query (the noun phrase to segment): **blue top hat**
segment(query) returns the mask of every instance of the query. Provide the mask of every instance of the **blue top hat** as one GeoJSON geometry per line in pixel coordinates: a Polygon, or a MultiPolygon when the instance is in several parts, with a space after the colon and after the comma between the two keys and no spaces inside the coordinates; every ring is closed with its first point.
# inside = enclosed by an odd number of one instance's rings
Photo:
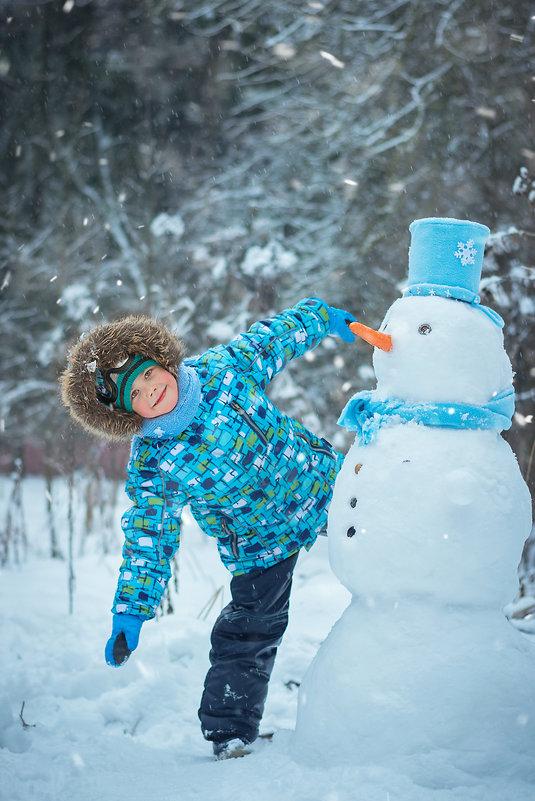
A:
{"type": "Polygon", "coordinates": [[[478,292],[483,260],[485,243],[490,231],[485,225],[475,222],[450,218],[422,218],[414,221],[409,228],[411,235],[411,245],[409,251],[409,266],[408,285],[402,295],[436,295],[463,301],[477,306],[497,324],[503,326],[503,320],[494,310],[479,305],[480,299],[478,292]]]}

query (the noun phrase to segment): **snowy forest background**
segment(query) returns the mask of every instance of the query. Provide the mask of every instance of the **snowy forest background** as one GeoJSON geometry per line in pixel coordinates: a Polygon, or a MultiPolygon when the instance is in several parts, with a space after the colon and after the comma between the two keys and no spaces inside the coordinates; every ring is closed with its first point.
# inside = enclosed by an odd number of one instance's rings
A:
{"type": "MultiPolygon", "coordinates": [[[[410,221],[427,215],[466,217],[487,224],[492,232],[483,274],[483,299],[506,319],[506,345],[516,373],[517,414],[508,436],[533,495],[535,488],[533,406],[535,387],[535,143],[534,6],[529,0],[321,0],[133,0],[0,1],[0,361],[0,467],[10,483],[0,521],[0,559],[5,564],[25,551],[20,482],[31,472],[44,476],[51,555],[56,553],[51,489],[58,475],[84,488],[87,531],[111,525],[115,488],[104,476],[121,481],[127,453],[90,440],[73,428],[58,400],[57,381],[69,342],[93,325],[133,311],[157,315],[181,334],[191,354],[229,338],[255,321],[312,294],[351,310],[362,322],[377,327],[406,277],[410,221]]],[[[295,364],[273,386],[273,394],[287,410],[343,449],[349,444],[335,422],[349,395],[374,386],[370,348],[327,338],[310,360],[295,364]]],[[[523,575],[531,571],[528,553],[523,575]]]]}

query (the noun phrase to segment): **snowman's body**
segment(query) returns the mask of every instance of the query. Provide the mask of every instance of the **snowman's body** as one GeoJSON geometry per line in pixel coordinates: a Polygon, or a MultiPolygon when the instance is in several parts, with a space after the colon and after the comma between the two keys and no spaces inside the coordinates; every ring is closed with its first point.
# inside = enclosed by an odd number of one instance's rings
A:
{"type": "MultiPolygon", "coordinates": [[[[496,430],[438,427],[393,419],[380,426],[369,443],[352,445],[336,481],[329,519],[329,552],[334,573],[352,593],[352,601],[320,649],[301,687],[295,742],[298,753],[361,764],[442,752],[446,763],[478,773],[507,769],[509,754],[535,757],[535,654],[532,645],[507,622],[502,609],[518,592],[517,566],[531,527],[531,500],[510,447],[496,430]]],[[[395,301],[380,330],[392,337],[392,351],[374,351],[378,399],[401,398],[409,405],[430,402],[483,405],[512,383],[511,367],[504,350],[501,329],[483,311],[463,302],[436,297],[410,297],[395,301]]]]}

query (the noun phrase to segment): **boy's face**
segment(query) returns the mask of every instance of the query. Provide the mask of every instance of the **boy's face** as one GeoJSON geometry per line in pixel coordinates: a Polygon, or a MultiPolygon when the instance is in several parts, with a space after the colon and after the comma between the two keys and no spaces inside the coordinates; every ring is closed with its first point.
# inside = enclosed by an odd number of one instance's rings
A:
{"type": "Polygon", "coordinates": [[[152,366],[139,375],[133,383],[131,393],[131,400],[133,411],[144,418],[152,418],[160,416],[169,412],[175,407],[178,400],[178,388],[176,378],[161,366],[152,366]]]}

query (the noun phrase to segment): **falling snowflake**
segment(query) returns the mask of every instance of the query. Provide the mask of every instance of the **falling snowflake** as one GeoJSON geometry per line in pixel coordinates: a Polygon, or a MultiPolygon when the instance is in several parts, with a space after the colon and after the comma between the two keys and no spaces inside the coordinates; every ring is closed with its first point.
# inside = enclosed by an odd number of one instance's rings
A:
{"type": "Polygon", "coordinates": [[[469,239],[466,243],[458,242],[458,249],[455,253],[455,256],[461,260],[461,265],[466,266],[475,263],[476,250],[474,247],[474,243],[473,239],[469,239]]]}

